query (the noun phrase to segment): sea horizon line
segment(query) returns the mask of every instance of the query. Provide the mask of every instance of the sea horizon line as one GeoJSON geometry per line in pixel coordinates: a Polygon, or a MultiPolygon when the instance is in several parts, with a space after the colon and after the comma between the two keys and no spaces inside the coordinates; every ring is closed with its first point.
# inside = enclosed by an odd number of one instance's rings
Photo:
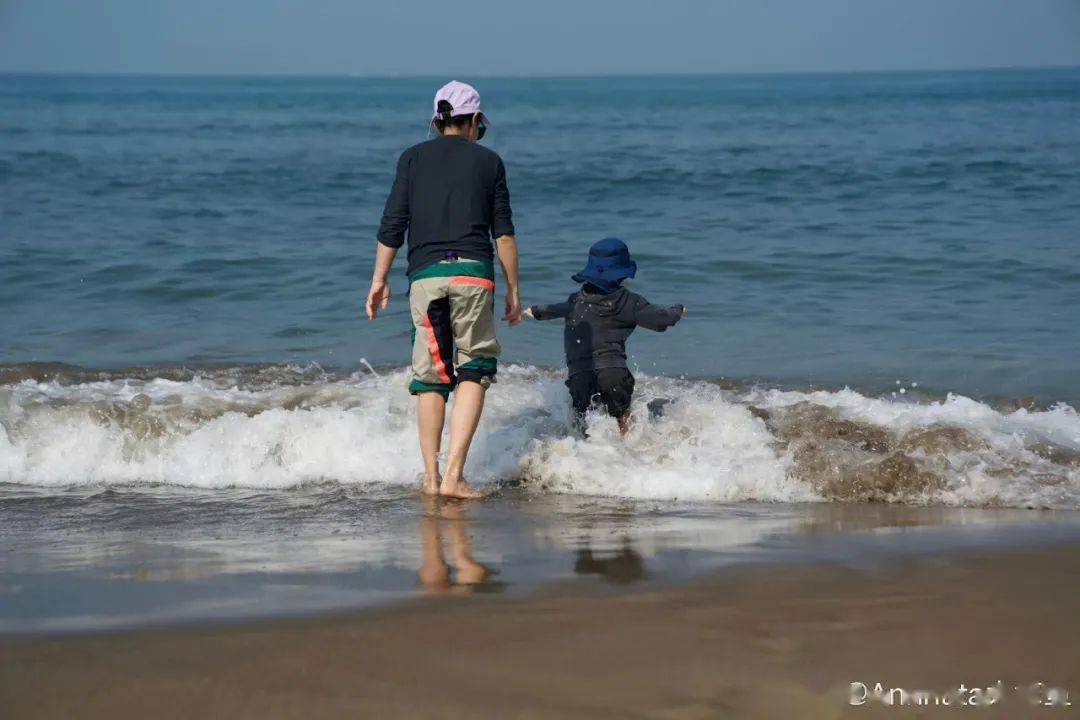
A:
{"type": "Polygon", "coordinates": [[[179,72],[165,71],[149,72],[0,69],[0,77],[85,78],[162,78],[195,79],[310,79],[425,80],[457,76],[497,80],[596,79],[748,77],[896,75],[941,74],[971,74],[1000,72],[1065,71],[1080,71],[1080,65],[1014,65],[1007,66],[922,67],[912,68],[807,69],[682,72],[631,72],[533,73],[494,73],[450,71],[435,73],[382,73],[344,72],[332,73],[222,72],[179,72]]]}

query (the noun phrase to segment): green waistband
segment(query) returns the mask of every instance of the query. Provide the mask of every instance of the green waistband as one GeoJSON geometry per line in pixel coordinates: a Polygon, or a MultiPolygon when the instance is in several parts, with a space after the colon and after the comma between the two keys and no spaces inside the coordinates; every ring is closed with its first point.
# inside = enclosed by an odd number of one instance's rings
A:
{"type": "Polygon", "coordinates": [[[421,279],[462,276],[482,278],[494,281],[495,277],[493,263],[486,261],[472,260],[441,261],[422,268],[410,276],[410,283],[421,279]]]}

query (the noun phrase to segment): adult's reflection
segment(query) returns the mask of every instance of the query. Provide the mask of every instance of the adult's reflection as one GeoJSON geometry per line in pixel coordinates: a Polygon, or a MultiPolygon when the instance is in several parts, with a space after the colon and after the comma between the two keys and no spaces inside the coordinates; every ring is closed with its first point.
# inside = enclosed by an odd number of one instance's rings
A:
{"type": "Polygon", "coordinates": [[[474,592],[499,592],[505,588],[505,584],[491,580],[497,571],[475,561],[472,556],[472,547],[468,529],[469,520],[467,503],[433,497],[422,497],[424,513],[419,522],[422,560],[418,573],[420,581],[425,591],[430,594],[470,594],[474,592]]]}

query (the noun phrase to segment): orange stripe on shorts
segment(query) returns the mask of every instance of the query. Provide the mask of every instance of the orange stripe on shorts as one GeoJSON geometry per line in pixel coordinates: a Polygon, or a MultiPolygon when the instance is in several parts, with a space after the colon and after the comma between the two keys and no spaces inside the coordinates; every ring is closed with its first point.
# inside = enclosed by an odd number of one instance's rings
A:
{"type": "Polygon", "coordinates": [[[494,291],[494,281],[482,278],[467,276],[453,276],[450,281],[450,285],[465,285],[482,287],[489,290],[494,291]]]}
{"type": "Polygon", "coordinates": [[[435,334],[433,327],[426,312],[422,317],[422,323],[426,331],[428,348],[432,358],[437,374],[444,383],[450,383],[451,379],[446,370],[446,366],[441,357],[440,349],[435,334]]]}

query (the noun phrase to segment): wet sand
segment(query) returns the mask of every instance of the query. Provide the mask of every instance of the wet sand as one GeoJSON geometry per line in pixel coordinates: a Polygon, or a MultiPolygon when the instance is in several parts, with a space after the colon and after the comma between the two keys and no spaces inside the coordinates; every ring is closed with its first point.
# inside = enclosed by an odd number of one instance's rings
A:
{"type": "MultiPolygon", "coordinates": [[[[737,718],[935,717],[1054,717],[1075,714],[1080,690],[1080,544],[1062,544],[1045,549],[999,550],[894,560],[862,569],[820,564],[738,567],[686,585],[599,592],[559,584],[525,597],[441,595],[390,607],[317,618],[56,638],[0,638],[0,704],[5,718],[321,718],[325,717],[432,718],[737,718]],[[1000,680],[1003,698],[990,707],[920,706],[849,705],[852,682],[944,695],[949,689],[992,686],[1000,680]],[[1052,686],[1072,691],[1073,706],[1035,707],[1031,700],[1053,701],[1052,686]]],[[[977,696],[966,690],[958,698],[968,703],[977,696]]]]}

